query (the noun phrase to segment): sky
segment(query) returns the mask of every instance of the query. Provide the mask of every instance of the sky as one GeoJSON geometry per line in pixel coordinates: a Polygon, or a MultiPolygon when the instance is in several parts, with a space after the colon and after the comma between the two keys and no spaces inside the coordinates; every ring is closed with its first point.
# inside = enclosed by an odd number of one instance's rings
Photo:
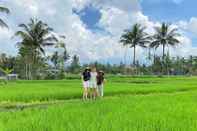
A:
{"type": "MultiPolygon", "coordinates": [[[[87,63],[97,61],[107,63],[117,64],[122,61],[128,64],[132,62],[133,50],[122,46],[119,41],[121,35],[125,29],[130,29],[134,23],[140,23],[147,27],[146,31],[152,35],[154,32],[154,27],[159,25],[163,22],[167,22],[172,24],[172,27],[177,27],[182,35],[179,39],[181,42],[177,47],[173,48],[169,47],[168,50],[172,56],[179,56],[186,57],[190,55],[197,55],[197,10],[195,7],[197,4],[197,0],[49,0],[0,0],[0,4],[9,8],[11,12],[11,15],[0,14],[1,18],[8,23],[9,29],[0,28],[0,53],[6,53],[10,55],[17,55],[17,48],[16,44],[20,39],[12,37],[16,31],[21,29],[17,25],[28,22],[30,18],[37,18],[45,22],[54,29],[54,33],[65,35],[66,37],[65,43],[71,55],[77,54],[80,58],[81,63],[87,63]]],[[[137,47],[137,58],[141,63],[146,62],[147,50],[137,47]]],[[[47,54],[51,55],[53,50],[47,49],[47,54]]],[[[156,53],[161,55],[161,48],[159,48],[156,53]]]]}

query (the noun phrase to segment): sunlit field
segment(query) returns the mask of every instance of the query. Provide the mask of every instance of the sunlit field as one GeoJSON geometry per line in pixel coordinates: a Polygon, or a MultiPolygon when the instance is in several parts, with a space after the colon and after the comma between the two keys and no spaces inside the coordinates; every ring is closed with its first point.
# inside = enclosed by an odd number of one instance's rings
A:
{"type": "Polygon", "coordinates": [[[91,100],[85,102],[81,100],[81,91],[82,91],[80,79],[77,77],[70,77],[69,79],[60,81],[17,81],[8,83],[7,85],[1,84],[0,93],[0,102],[1,100],[0,109],[0,129],[3,131],[61,131],[69,130],[75,131],[107,131],[112,130],[116,131],[118,130],[125,131],[129,130],[134,131],[197,131],[197,77],[169,77],[160,78],[154,77],[130,77],[108,76],[105,88],[105,96],[103,99],[91,100]]]}

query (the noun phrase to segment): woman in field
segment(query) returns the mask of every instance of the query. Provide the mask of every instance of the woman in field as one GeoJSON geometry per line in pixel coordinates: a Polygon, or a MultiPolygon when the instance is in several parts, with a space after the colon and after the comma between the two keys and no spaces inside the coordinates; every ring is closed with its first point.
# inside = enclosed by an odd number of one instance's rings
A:
{"type": "Polygon", "coordinates": [[[101,97],[103,97],[103,93],[104,81],[105,81],[104,76],[104,72],[103,71],[99,71],[97,77],[97,85],[98,95],[101,97]]]}
{"type": "Polygon", "coordinates": [[[88,90],[90,89],[88,89],[90,86],[90,77],[91,79],[90,69],[87,67],[82,74],[81,79],[82,77],[83,89],[83,100],[87,100],[88,98],[88,90]]]}
{"type": "Polygon", "coordinates": [[[97,93],[97,71],[95,67],[93,67],[90,74],[91,75],[90,80],[91,95],[90,93],[91,97],[91,98],[96,99],[97,93]]]}

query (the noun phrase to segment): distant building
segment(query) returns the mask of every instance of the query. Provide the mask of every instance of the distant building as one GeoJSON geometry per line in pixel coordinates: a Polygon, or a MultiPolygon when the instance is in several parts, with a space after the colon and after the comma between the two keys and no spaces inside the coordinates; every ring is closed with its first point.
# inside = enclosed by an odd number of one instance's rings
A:
{"type": "Polygon", "coordinates": [[[7,76],[7,80],[17,80],[18,78],[18,74],[8,74],[7,76]]]}
{"type": "Polygon", "coordinates": [[[10,74],[6,75],[5,73],[0,70],[0,79],[3,80],[17,80],[18,78],[18,74],[10,74]]]}

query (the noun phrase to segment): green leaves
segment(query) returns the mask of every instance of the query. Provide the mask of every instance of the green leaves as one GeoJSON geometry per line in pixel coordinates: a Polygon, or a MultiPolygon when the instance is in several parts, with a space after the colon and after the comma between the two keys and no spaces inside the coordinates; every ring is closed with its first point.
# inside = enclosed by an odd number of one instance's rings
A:
{"type": "Polygon", "coordinates": [[[58,40],[57,39],[52,33],[53,29],[49,27],[46,23],[42,22],[41,20],[35,19],[32,18],[28,24],[19,24],[19,27],[22,29],[15,33],[15,36],[20,37],[22,40],[22,42],[19,42],[20,45],[24,47],[31,47],[33,51],[34,50],[37,51],[42,54],[45,54],[44,47],[46,46],[50,46],[55,45],[58,40]]]}
{"type": "MultiPolygon", "coordinates": [[[[0,7],[0,12],[8,14],[10,13],[10,10],[8,8],[1,6],[0,7]]],[[[1,18],[0,21],[0,26],[3,27],[9,28],[8,27],[8,26],[1,18]]]]}
{"type": "Polygon", "coordinates": [[[134,48],[134,58],[133,63],[135,66],[135,57],[136,51],[135,53],[136,46],[139,46],[145,48],[148,46],[146,45],[150,43],[152,38],[145,32],[146,27],[143,27],[143,26],[139,24],[135,24],[132,28],[131,30],[125,30],[120,39],[120,43],[122,43],[124,47],[125,46],[129,46],[130,48],[134,48]]]}
{"type": "Polygon", "coordinates": [[[13,72],[13,69],[9,69],[9,68],[4,69],[0,67],[0,71],[1,71],[7,75],[13,72]]]}

